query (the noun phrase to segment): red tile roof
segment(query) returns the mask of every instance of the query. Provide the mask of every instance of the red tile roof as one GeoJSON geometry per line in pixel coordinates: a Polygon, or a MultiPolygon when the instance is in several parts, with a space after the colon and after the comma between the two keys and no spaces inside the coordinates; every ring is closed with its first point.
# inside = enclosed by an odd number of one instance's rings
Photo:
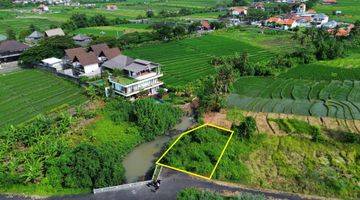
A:
{"type": "Polygon", "coordinates": [[[77,54],[73,60],[73,61],[77,61],[83,66],[92,65],[90,64],[95,64],[99,63],[99,61],[97,57],[93,52],[88,52],[90,53],[83,53],[77,54]]]}
{"type": "Polygon", "coordinates": [[[104,51],[104,50],[109,49],[108,45],[104,43],[100,44],[98,44],[90,46],[90,51],[93,51],[97,57],[98,56],[104,51]]]}
{"type": "Polygon", "coordinates": [[[117,47],[113,48],[105,49],[103,52],[106,58],[110,60],[111,59],[121,54],[121,52],[119,48],[117,47]]]}
{"type": "Polygon", "coordinates": [[[86,50],[84,48],[80,47],[78,48],[66,49],[65,52],[67,57],[71,60],[73,60],[75,56],[81,54],[86,53],[86,50]]]}
{"type": "Polygon", "coordinates": [[[211,29],[211,25],[210,27],[209,21],[205,20],[204,20],[202,21],[201,22],[201,26],[207,29],[211,29]]]}

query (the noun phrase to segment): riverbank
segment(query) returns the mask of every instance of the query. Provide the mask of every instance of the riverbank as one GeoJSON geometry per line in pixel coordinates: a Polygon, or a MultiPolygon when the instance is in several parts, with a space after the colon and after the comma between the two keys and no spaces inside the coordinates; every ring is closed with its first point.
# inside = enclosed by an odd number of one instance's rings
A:
{"type": "Polygon", "coordinates": [[[164,146],[172,139],[177,137],[180,133],[186,130],[195,125],[193,118],[191,117],[183,116],[180,123],[176,125],[173,129],[165,133],[165,135],[156,137],[153,141],[148,142],[141,144],[135,148],[125,157],[123,161],[123,165],[125,169],[125,175],[127,183],[131,183],[140,180],[145,180],[147,179],[146,175],[149,174],[150,175],[154,167],[154,162],[159,156],[159,154],[164,146]]]}

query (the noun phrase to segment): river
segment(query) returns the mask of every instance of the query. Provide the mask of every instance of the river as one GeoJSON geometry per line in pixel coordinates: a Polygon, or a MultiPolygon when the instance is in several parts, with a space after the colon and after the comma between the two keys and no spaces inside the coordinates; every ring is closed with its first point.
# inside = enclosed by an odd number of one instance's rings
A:
{"type": "Polygon", "coordinates": [[[162,136],[158,136],[154,140],[150,142],[144,143],[136,147],[132,152],[127,155],[123,161],[123,165],[125,168],[125,175],[128,183],[130,183],[138,181],[140,177],[144,177],[148,171],[152,168],[154,164],[154,160],[159,157],[159,153],[164,145],[173,138],[178,136],[178,134],[172,134],[170,133],[177,132],[181,133],[194,125],[193,118],[186,116],[182,118],[180,123],[175,126],[173,130],[162,136]]]}

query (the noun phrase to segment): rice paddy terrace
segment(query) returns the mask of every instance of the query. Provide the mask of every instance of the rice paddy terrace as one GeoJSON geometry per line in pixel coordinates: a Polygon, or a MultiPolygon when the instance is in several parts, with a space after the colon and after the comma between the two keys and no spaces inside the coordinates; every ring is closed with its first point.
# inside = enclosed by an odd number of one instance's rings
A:
{"type": "Polygon", "coordinates": [[[10,124],[14,125],[25,121],[41,113],[45,113],[62,105],[78,105],[85,102],[87,100],[83,93],[82,89],[74,84],[68,81],[43,71],[35,70],[21,70],[21,71],[9,74],[0,75],[0,130],[6,125],[10,124]]]}
{"type": "Polygon", "coordinates": [[[240,78],[235,84],[234,94],[230,95],[229,100],[229,105],[238,107],[245,110],[260,112],[284,113],[288,114],[307,115],[321,117],[330,117],[344,119],[360,119],[360,82],[359,78],[360,72],[359,68],[351,69],[324,67],[317,67],[315,71],[314,65],[305,67],[297,67],[287,73],[275,78],[251,77],[240,78]]]}
{"type": "Polygon", "coordinates": [[[216,56],[233,55],[237,53],[245,52],[249,53],[250,60],[260,62],[267,61],[280,52],[284,51],[286,46],[290,46],[288,38],[291,37],[287,34],[273,35],[260,33],[255,29],[246,29],[242,30],[234,29],[226,30],[222,30],[200,37],[193,38],[165,43],[157,44],[153,44],[125,51],[124,53],[130,56],[149,60],[160,63],[165,74],[162,80],[168,85],[184,85],[194,80],[214,73],[215,69],[210,63],[212,57],[216,56]]]}

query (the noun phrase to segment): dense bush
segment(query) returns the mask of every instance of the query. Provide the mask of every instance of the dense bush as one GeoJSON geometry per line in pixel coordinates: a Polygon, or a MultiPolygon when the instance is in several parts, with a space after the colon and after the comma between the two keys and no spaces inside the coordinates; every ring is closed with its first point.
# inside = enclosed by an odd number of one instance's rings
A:
{"type": "Polygon", "coordinates": [[[242,122],[237,126],[238,125],[233,125],[232,129],[233,129],[240,138],[245,138],[249,139],[256,131],[256,122],[254,118],[252,117],[245,117],[244,121],[242,122]]]}
{"type": "Polygon", "coordinates": [[[60,190],[64,188],[87,188],[102,187],[124,183],[124,170],[120,164],[121,160],[121,155],[114,144],[106,144],[97,146],[90,143],[82,142],[76,145],[70,144],[67,135],[75,119],[67,113],[54,113],[47,116],[40,116],[31,121],[19,126],[13,126],[6,130],[0,134],[0,185],[6,185],[39,184],[60,190]]]}
{"type": "Polygon", "coordinates": [[[105,108],[114,122],[119,123],[124,121],[128,122],[132,122],[136,124],[140,128],[142,137],[147,141],[152,139],[157,136],[163,134],[168,130],[172,128],[179,120],[182,114],[181,110],[170,105],[171,104],[164,103],[162,104],[148,98],[144,99],[140,99],[132,103],[129,102],[120,98],[109,102],[107,107],[105,108]]]}
{"type": "Polygon", "coordinates": [[[65,55],[64,50],[67,49],[72,48],[76,46],[73,41],[71,37],[65,36],[55,36],[57,37],[46,38],[40,41],[38,45],[28,49],[23,53],[21,55],[19,60],[22,65],[25,66],[31,66],[31,67],[37,64],[42,60],[46,58],[53,57],[61,58],[65,55]]]}

